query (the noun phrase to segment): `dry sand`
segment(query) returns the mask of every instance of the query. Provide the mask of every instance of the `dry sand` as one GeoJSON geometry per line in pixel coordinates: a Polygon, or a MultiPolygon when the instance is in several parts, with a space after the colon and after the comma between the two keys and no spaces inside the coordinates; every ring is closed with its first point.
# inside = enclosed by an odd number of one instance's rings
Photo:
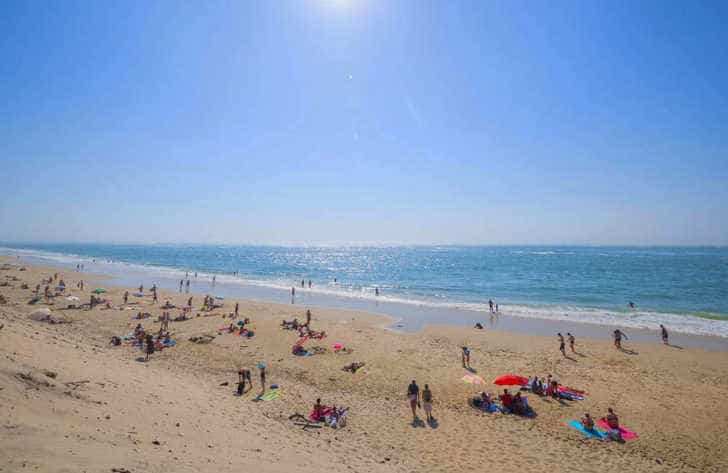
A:
{"type": "MultiPolygon", "coordinates": [[[[241,316],[251,318],[255,336],[249,339],[223,333],[204,346],[187,341],[192,334],[216,334],[236,301],[228,299],[215,316],[169,324],[178,345],[154,354],[148,363],[136,361],[143,353],[127,345],[111,347],[109,337],[129,333],[137,323],[132,317],[138,310],[120,310],[122,289],[103,285],[103,279],[66,271],[63,276],[71,292],[87,303],[90,288],[105,286],[114,309],[63,310],[70,301],[60,298],[52,305],[53,315],[66,318],[73,323],[56,325],[33,321],[27,315],[46,304],[27,305],[32,291],[19,288],[24,281],[32,287],[59,269],[36,267],[0,269],[0,294],[8,300],[0,308],[0,423],[0,471],[109,472],[118,467],[133,472],[282,471],[434,471],[537,471],[550,470],[662,472],[673,471],[728,472],[728,353],[654,345],[629,345],[635,354],[619,353],[608,341],[580,340],[574,361],[562,358],[555,339],[493,331],[437,326],[412,335],[382,329],[383,317],[337,310],[314,309],[313,328],[328,332],[328,338],[306,345],[327,347],[328,353],[298,358],[290,352],[298,334],[279,328],[281,319],[304,318],[306,307],[241,301],[241,316]],[[529,395],[529,400],[538,415],[534,420],[499,414],[482,414],[465,403],[478,388],[461,382],[460,345],[472,347],[472,366],[489,382],[499,374],[553,375],[564,384],[588,391],[585,401],[561,403],[529,395]],[[625,425],[641,435],[623,444],[587,439],[565,424],[587,412],[600,417],[611,405],[625,425]],[[308,414],[315,399],[351,407],[347,427],[304,430],[287,419],[295,412],[308,414]],[[436,426],[414,427],[404,393],[412,378],[433,388],[436,426]],[[260,388],[255,367],[260,360],[268,365],[268,382],[280,384],[283,396],[272,401],[252,402],[260,388]],[[232,395],[240,366],[253,369],[254,390],[241,398],[232,395]],[[340,369],[351,361],[366,361],[366,366],[354,375],[340,369]],[[333,354],[330,346],[338,341],[353,351],[347,354],[333,354]],[[85,292],[75,289],[80,276],[87,282],[85,292]]],[[[162,310],[146,296],[136,305],[158,317],[162,310]]],[[[188,295],[160,293],[160,300],[185,305],[188,295]]],[[[148,318],[142,324],[157,331],[159,324],[148,318]]],[[[497,387],[489,383],[485,388],[494,393],[497,387]]],[[[195,308],[203,299],[195,294],[195,308]]]]}

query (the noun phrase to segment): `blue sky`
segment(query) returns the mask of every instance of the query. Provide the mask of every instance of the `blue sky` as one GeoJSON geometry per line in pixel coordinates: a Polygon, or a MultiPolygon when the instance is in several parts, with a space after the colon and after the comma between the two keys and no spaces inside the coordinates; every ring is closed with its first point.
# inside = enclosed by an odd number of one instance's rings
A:
{"type": "Polygon", "coordinates": [[[546,2],[303,0],[284,2],[29,2],[1,2],[0,10],[0,241],[165,242],[303,244],[430,243],[499,244],[728,244],[728,5],[724,2],[546,2]]]}

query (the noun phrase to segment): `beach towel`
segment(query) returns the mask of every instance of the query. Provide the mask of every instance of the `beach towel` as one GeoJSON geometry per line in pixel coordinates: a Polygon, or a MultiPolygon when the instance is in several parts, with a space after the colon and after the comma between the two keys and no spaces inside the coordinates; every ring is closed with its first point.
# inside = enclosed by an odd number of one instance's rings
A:
{"type": "MultiPolygon", "coordinates": [[[[624,428],[620,426],[617,430],[621,433],[622,438],[626,440],[636,438],[638,435],[634,432],[624,428]]],[[[597,422],[597,425],[607,430],[612,430],[606,421],[602,419],[597,422]]]]}
{"type": "Polygon", "coordinates": [[[307,336],[305,336],[301,338],[293,345],[293,349],[302,345],[307,341],[309,337],[307,336]]]}
{"type": "Polygon", "coordinates": [[[572,420],[567,423],[580,432],[584,435],[591,438],[595,438],[604,439],[608,436],[603,432],[596,428],[592,430],[587,430],[580,421],[572,420]]]}
{"type": "Polygon", "coordinates": [[[486,383],[484,379],[481,377],[477,375],[471,373],[463,376],[461,379],[465,382],[470,384],[481,385],[486,383]]]}
{"type": "Polygon", "coordinates": [[[319,421],[324,421],[325,417],[331,414],[332,410],[332,408],[327,406],[323,406],[322,412],[322,416],[321,417],[317,416],[315,410],[310,413],[309,418],[310,420],[319,421]]]}
{"type": "Polygon", "coordinates": [[[276,391],[270,391],[256,398],[263,401],[267,401],[272,400],[279,398],[282,394],[279,390],[274,390],[276,391]]]}

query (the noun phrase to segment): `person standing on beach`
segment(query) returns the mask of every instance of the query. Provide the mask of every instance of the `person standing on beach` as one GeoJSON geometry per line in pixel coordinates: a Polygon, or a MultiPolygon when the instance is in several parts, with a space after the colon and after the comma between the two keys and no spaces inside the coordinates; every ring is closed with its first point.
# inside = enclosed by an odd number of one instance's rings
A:
{"type": "Polygon", "coordinates": [[[188,304],[187,304],[190,308],[192,307],[193,297],[191,296],[188,300],[188,304]]]}
{"type": "Polygon", "coordinates": [[[180,280],[179,287],[179,292],[182,293],[183,288],[184,280],[180,280]]]}
{"type": "Polygon", "coordinates": [[[309,278],[308,283],[308,288],[310,289],[312,286],[312,282],[309,278]]]}
{"type": "Polygon", "coordinates": [[[188,278],[186,281],[186,293],[189,293],[190,287],[190,281],[188,278]]]}
{"type": "Polygon", "coordinates": [[[239,304],[240,303],[236,302],[234,312],[235,318],[237,318],[239,314],[239,304]]]}
{"type": "Polygon", "coordinates": [[[142,294],[143,294],[143,284],[140,284],[139,288],[137,289],[139,289],[139,293],[142,294]]]}
{"type": "Polygon", "coordinates": [[[622,350],[621,341],[623,336],[627,341],[629,339],[628,338],[625,333],[618,329],[615,329],[613,333],[615,347],[620,350],[622,350]]]}
{"type": "Polygon", "coordinates": [[[303,278],[301,281],[301,288],[304,288],[305,286],[305,281],[303,278]]]}
{"type": "Polygon", "coordinates": [[[128,300],[129,292],[127,291],[126,290],[123,296],[123,300],[124,304],[127,304],[128,300]]]}
{"type": "Polygon", "coordinates": [[[432,414],[432,403],[433,399],[431,390],[426,383],[422,395],[422,403],[426,416],[426,420],[429,422],[433,420],[432,414]]]}
{"type": "Polygon", "coordinates": [[[375,287],[375,296],[377,296],[377,298],[380,294],[379,288],[377,287],[375,287]]]}
{"type": "Polygon", "coordinates": [[[467,346],[463,346],[462,349],[462,364],[463,368],[470,368],[470,350],[467,346]]]}
{"type": "Polygon", "coordinates": [[[489,305],[489,309],[490,313],[493,313],[494,311],[494,304],[492,300],[493,299],[489,299],[488,303],[489,305]]]}
{"type": "Polygon", "coordinates": [[[660,324],[661,334],[662,340],[664,345],[669,345],[668,338],[668,333],[664,325],[660,324]]]}
{"type": "Polygon", "coordinates": [[[147,334],[146,337],[146,352],[145,361],[148,361],[150,355],[154,353],[154,344],[153,337],[151,334],[147,334]]]}
{"type": "Polygon", "coordinates": [[[569,340],[570,348],[572,353],[576,353],[575,350],[575,338],[571,333],[567,332],[568,342],[569,340]]]}
{"type": "Polygon", "coordinates": [[[265,393],[266,387],[266,368],[264,363],[259,361],[258,366],[258,367],[260,371],[260,379],[262,388],[262,392],[265,393]]]}
{"type": "Polygon", "coordinates": [[[565,348],[565,343],[563,335],[560,333],[558,333],[557,336],[559,340],[560,345],[559,349],[564,357],[566,357],[565,348]]]}
{"type": "Polygon", "coordinates": [[[295,287],[292,287],[291,290],[291,304],[294,304],[295,302],[295,287]]]}
{"type": "Polygon", "coordinates": [[[416,408],[420,405],[419,398],[419,388],[417,385],[415,380],[412,380],[411,384],[408,386],[407,397],[412,411],[413,417],[413,421],[417,420],[416,408]]]}

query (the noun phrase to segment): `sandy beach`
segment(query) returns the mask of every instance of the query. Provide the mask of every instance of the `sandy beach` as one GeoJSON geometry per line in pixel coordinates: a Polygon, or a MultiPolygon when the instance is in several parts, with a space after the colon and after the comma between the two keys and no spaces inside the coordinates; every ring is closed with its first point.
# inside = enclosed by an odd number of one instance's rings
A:
{"type": "Polygon", "coordinates": [[[15,259],[3,258],[0,273],[0,352],[0,471],[125,471],[136,472],[189,471],[353,471],[360,472],[553,470],[661,472],[673,471],[728,472],[728,407],[728,353],[653,344],[624,344],[630,352],[620,352],[607,340],[577,340],[577,354],[565,359],[558,350],[557,338],[446,326],[431,326],[411,335],[382,328],[389,320],[380,316],[352,311],[313,308],[312,328],[325,331],[327,338],[306,342],[306,348],[321,347],[325,352],[301,358],[290,352],[298,333],[280,328],[281,319],[305,319],[305,306],[225,299],[223,308],[196,317],[203,297],[195,294],[191,320],[169,323],[176,345],[151,355],[149,362],[140,362],[142,351],[129,345],[111,346],[109,338],[130,333],[139,322],[156,334],[164,301],[183,307],[190,295],[161,291],[155,304],[149,292],[122,305],[123,288],[103,285],[105,277],[62,271],[68,293],[81,299],[75,303],[58,296],[50,306],[43,300],[29,306],[36,283],[60,271],[56,268],[19,266],[15,259]],[[500,392],[491,380],[503,374],[554,376],[561,384],[587,391],[583,401],[559,401],[527,394],[536,417],[481,413],[466,403],[478,391],[500,392]],[[588,438],[566,424],[588,412],[600,418],[610,406],[619,414],[622,424],[640,435],[621,444],[588,438]],[[302,428],[288,418],[295,413],[308,415],[319,396],[325,404],[349,407],[345,428],[302,428]],[[413,424],[406,398],[407,386],[412,379],[433,389],[435,424],[413,424]],[[238,301],[241,318],[249,317],[254,336],[249,338],[217,331],[232,322],[229,315],[238,301]],[[267,365],[268,382],[281,386],[279,398],[253,402],[261,388],[256,364],[262,361],[267,365]],[[471,367],[488,383],[478,387],[464,382],[460,354],[463,344],[471,348],[471,367]],[[87,302],[92,288],[103,287],[111,308],[67,309],[67,305],[87,302]],[[239,368],[252,369],[253,389],[241,397],[233,396],[239,368]],[[30,313],[46,307],[69,323],[51,324],[30,319],[30,313]],[[341,369],[351,362],[366,362],[354,375],[341,369]],[[208,344],[196,344],[188,339],[205,334],[215,337],[208,344]],[[140,322],[133,318],[139,311],[153,314],[140,322]],[[346,353],[334,353],[335,342],[347,348],[346,353]],[[81,278],[86,283],[83,292],[76,287],[81,278]]]}

